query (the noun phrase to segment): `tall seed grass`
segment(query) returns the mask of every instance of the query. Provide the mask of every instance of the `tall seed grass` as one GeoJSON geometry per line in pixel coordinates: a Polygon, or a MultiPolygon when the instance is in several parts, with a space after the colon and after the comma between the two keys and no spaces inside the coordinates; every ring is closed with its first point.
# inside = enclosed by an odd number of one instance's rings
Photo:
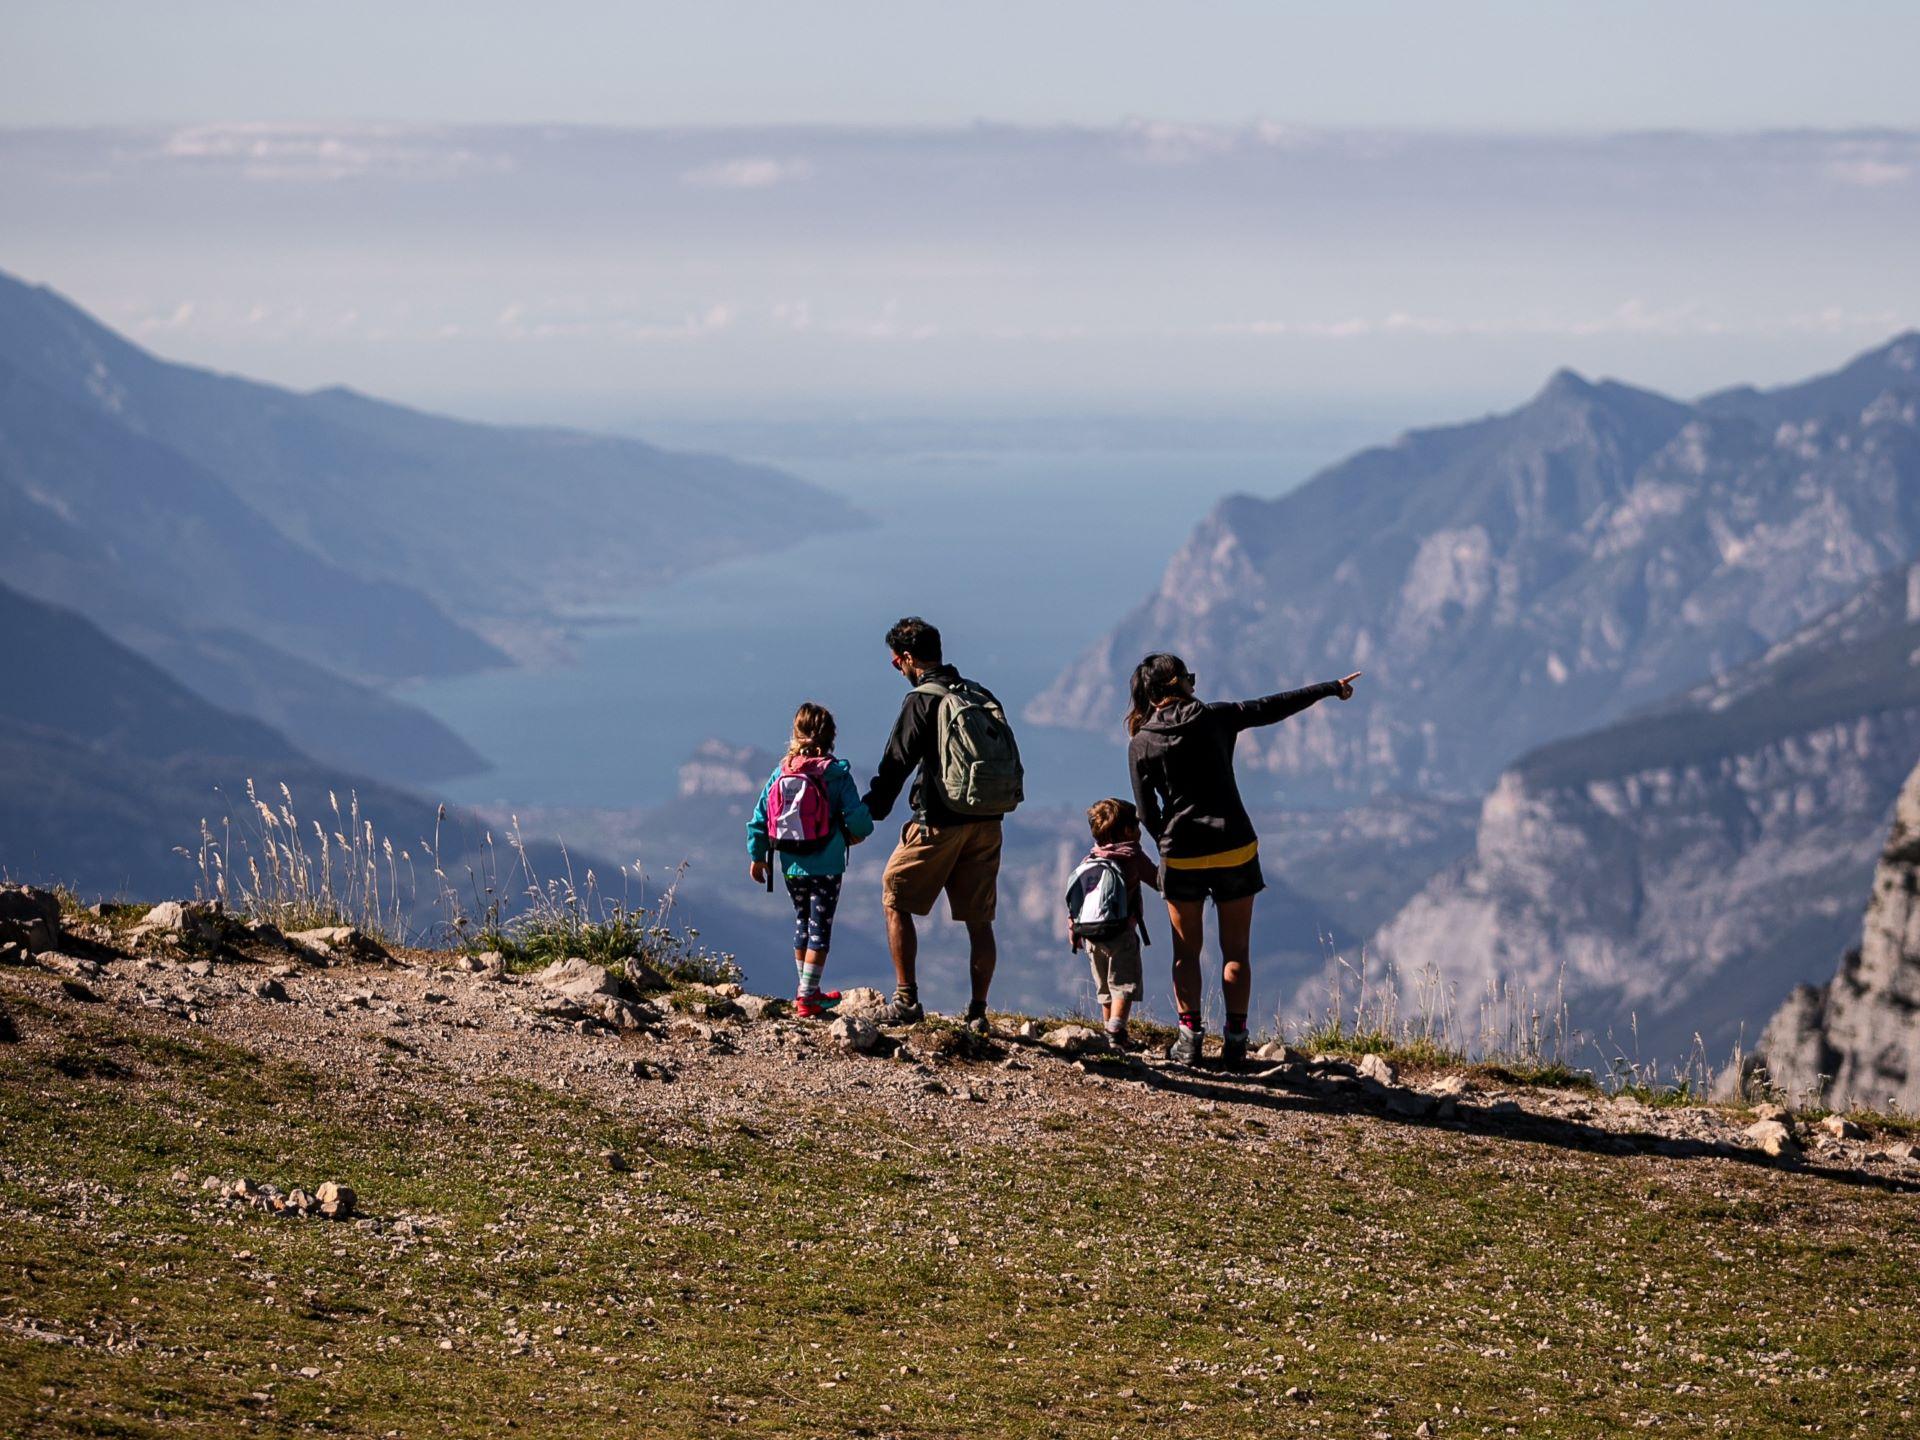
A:
{"type": "Polygon", "coordinates": [[[647,878],[639,862],[620,867],[618,893],[606,887],[592,867],[576,880],[570,851],[560,843],[561,874],[542,877],[515,816],[509,821],[504,858],[489,829],[470,854],[451,855],[445,835],[446,806],[437,809],[433,835],[402,846],[380,834],[352,791],[344,808],[333,790],[326,793],[331,825],[299,818],[289,786],[278,784],[279,803],[263,800],[249,778],[244,809],[214,825],[202,819],[197,847],[175,849],[197,864],[196,898],[219,901],[233,913],[292,932],[328,926],[353,926],[391,946],[462,950],[497,950],[517,964],[534,965],[576,956],[609,966],[647,967],[668,980],[718,982],[739,977],[734,957],[701,945],[698,931],[674,918],[680,872],[651,905],[642,903],[647,878]],[[419,867],[424,864],[432,889],[423,891],[419,867]]]}
{"type": "Polygon", "coordinates": [[[1365,949],[1351,959],[1322,937],[1326,961],[1324,1001],[1314,1013],[1290,1020],[1276,1015],[1275,1031],[1300,1050],[1349,1055],[1379,1053],[1409,1064],[1475,1064],[1501,1070],[1520,1083],[1559,1085],[1590,1085],[1608,1092],[1630,1094],[1649,1103],[1699,1103],[1711,1094],[1717,1073],[1698,1034],[1688,1055],[1674,1063],[1640,1055],[1637,1016],[1630,1019],[1628,1037],[1589,1035],[1574,1023],[1561,974],[1550,995],[1496,976],[1469,997],[1430,964],[1407,976],[1390,962],[1374,960],[1365,949]]]}

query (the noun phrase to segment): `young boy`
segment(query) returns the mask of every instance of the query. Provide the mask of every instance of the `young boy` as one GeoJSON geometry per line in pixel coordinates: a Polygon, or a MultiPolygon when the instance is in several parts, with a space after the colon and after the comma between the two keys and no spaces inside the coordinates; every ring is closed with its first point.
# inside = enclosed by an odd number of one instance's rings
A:
{"type": "Polygon", "coordinates": [[[1145,857],[1140,845],[1141,828],[1134,804],[1111,796],[1094,804],[1086,813],[1094,845],[1074,874],[1068,890],[1068,935],[1074,951],[1084,947],[1089,958],[1109,1044],[1117,1050],[1137,1049],[1127,1034],[1127,1021],[1132,1004],[1142,991],[1142,942],[1150,943],[1141,906],[1141,884],[1158,889],[1157,867],[1145,857]]]}

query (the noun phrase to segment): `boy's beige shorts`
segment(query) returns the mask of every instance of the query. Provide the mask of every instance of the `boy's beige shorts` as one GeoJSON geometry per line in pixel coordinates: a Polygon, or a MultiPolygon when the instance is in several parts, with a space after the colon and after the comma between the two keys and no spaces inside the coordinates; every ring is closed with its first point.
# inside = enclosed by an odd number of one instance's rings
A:
{"type": "Polygon", "coordinates": [[[1085,941],[1100,1004],[1107,1005],[1117,996],[1136,1000],[1143,990],[1143,962],[1139,933],[1134,929],[1108,942],[1085,941]]]}

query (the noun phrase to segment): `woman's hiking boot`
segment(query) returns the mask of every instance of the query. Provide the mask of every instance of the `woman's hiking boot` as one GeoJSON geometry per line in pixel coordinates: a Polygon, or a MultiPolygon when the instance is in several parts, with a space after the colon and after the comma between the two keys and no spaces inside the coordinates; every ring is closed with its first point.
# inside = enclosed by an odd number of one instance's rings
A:
{"type": "Polygon", "coordinates": [[[989,1034],[991,1029],[985,1002],[970,1002],[964,1020],[965,1029],[982,1036],[989,1034]]]}
{"type": "Polygon", "coordinates": [[[1227,1069],[1238,1069],[1244,1066],[1248,1051],[1248,1035],[1244,1032],[1237,1034],[1230,1033],[1223,1036],[1222,1048],[1219,1060],[1220,1067],[1227,1069]]]}
{"type": "Polygon", "coordinates": [[[1192,1066],[1200,1063],[1203,1051],[1203,1034],[1199,1031],[1182,1028],[1167,1049],[1166,1058],[1173,1063],[1192,1066]]]}

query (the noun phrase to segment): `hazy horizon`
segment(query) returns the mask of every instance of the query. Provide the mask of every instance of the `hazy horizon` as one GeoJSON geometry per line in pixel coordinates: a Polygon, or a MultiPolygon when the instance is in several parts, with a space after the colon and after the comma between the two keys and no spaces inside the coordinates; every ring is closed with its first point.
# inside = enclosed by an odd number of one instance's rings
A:
{"type": "Polygon", "coordinates": [[[1920,132],[1500,136],[1134,122],[1105,128],[821,129],[226,125],[0,132],[0,268],[54,288],[166,356],[305,389],[340,383],[396,400],[493,418],[626,425],[683,417],[1128,413],[1309,416],[1322,408],[1434,419],[1517,404],[1560,366],[1687,396],[1737,383],[1798,379],[1920,322],[1920,272],[1907,258],[1920,217],[1920,132]]]}

